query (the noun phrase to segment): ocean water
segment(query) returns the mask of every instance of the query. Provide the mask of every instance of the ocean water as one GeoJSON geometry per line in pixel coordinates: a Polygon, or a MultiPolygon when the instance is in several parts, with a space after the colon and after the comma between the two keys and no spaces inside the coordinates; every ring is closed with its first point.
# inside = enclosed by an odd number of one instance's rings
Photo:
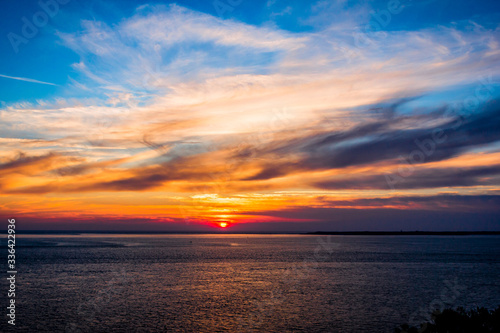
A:
{"type": "MultiPolygon", "coordinates": [[[[16,328],[7,326],[4,313],[0,331],[36,332],[390,332],[401,323],[418,323],[427,319],[434,308],[463,306],[469,308],[480,306],[491,308],[500,306],[500,236],[335,236],[296,235],[79,235],[17,235],[16,328]]],[[[7,288],[6,279],[2,277],[1,294],[6,296],[7,288]]],[[[5,237],[2,241],[2,257],[7,259],[5,237]]],[[[7,307],[6,298],[2,297],[2,308],[7,307]]]]}

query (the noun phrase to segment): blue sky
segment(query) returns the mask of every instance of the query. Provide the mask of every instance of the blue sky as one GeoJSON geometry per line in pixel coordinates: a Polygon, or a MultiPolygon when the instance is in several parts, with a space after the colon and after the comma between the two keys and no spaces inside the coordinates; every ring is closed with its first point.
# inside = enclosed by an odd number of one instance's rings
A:
{"type": "MultiPolygon", "coordinates": [[[[390,1],[301,1],[259,0],[253,1],[243,0],[233,2],[234,7],[223,1],[182,1],[172,2],[150,1],[70,1],[66,4],[58,4],[59,8],[56,15],[50,19],[28,43],[19,45],[19,52],[15,52],[8,37],[9,32],[22,36],[23,16],[32,21],[33,15],[43,9],[36,1],[21,0],[14,2],[5,2],[1,14],[0,47],[3,51],[0,55],[0,74],[15,77],[23,77],[56,84],[58,86],[44,85],[13,80],[6,78],[0,78],[0,101],[7,103],[59,97],[70,78],[78,79],[78,73],[70,66],[79,60],[78,54],[64,46],[58,33],[75,33],[82,30],[81,21],[86,20],[103,22],[110,26],[116,25],[126,18],[134,15],[141,6],[167,5],[174,3],[196,11],[216,16],[223,13],[223,18],[258,26],[273,26],[292,33],[311,32],[320,31],[326,27],[347,21],[362,31],[367,23],[376,21],[372,13],[380,13],[386,9],[390,1]]],[[[441,25],[463,25],[457,29],[471,29],[470,22],[474,22],[488,28],[494,27],[500,19],[500,6],[498,1],[439,1],[401,1],[403,8],[397,15],[391,15],[390,23],[381,28],[385,31],[413,31],[441,25]]],[[[265,62],[267,57],[273,57],[272,53],[260,55],[254,62],[265,62]]],[[[41,1],[48,4],[52,1],[41,1]]],[[[64,91],[73,94],[79,93],[64,91]]]]}

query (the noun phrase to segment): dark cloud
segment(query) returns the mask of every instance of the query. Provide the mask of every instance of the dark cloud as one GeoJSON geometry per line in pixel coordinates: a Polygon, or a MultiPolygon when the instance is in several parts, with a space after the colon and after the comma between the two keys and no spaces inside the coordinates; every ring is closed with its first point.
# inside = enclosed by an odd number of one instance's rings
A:
{"type": "Polygon", "coordinates": [[[80,188],[77,190],[90,191],[141,191],[155,188],[160,186],[169,181],[186,181],[184,180],[199,181],[210,180],[209,175],[202,167],[196,164],[196,157],[179,157],[170,162],[165,163],[149,167],[141,167],[128,170],[132,175],[121,179],[96,183],[80,188]]]}
{"type": "Polygon", "coordinates": [[[287,165],[283,165],[279,168],[273,168],[275,169],[267,168],[262,170],[262,171],[255,175],[244,179],[242,180],[264,180],[281,177],[286,175],[291,168],[287,165]]]}
{"type": "Polygon", "coordinates": [[[86,174],[97,167],[95,163],[90,163],[92,164],[82,164],[74,166],[69,166],[56,169],[51,171],[51,172],[63,177],[68,176],[73,176],[86,174]]]}
{"type": "Polygon", "coordinates": [[[486,230],[500,230],[500,196],[489,195],[471,196],[449,195],[437,195],[424,197],[404,197],[361,199],[357,199],[342,201],[324,201],[325,204],[337,205],[348,208],[324,208],[300,206],[282,210],[253,212],[238,212],[242,215],[262,216],[266,220],[286,220],[288,222],[263,224],[259,223],[244,225],[235,225],[232,231],[249,231],[253,229],[260,230],[291,232],[296,231],[397,231],[401,230],[412,231],[416,230],[443,231],[486,230]],[[401,206],[401,208],[384,208],[388,206],[401,206]],[[372,206],[373,208],[367,210],[365,206],[372,206]]]}
{"type": "Polygon", "coordinates": [[[446,114],[442,120],[447,122],[439,126],[429,126],[418,128],[397,128],[409,123],[426,124],[435,120],[436,113],[440,115],[441,111],[433,113],[424,121],[422,114],[414,118],[407,116],[401,116],[394,118],[387,118],[382,121],[363,124],[354,128],[333,133],[322,133],[306,136],[292,142],[281,142],[274,146],[260,152],[261,158],[272,160],[272,156],[289,156],[298,158],[291,158],[287,161],[279,160],[273,163],[267,162],[257,174],[244,180],[263,180],[285,175],[289,173],[317,170],[339,169],[354,166],[367,165],[387,161],[397,161],[402,158],[407,163],[415,165],[432,162],[445,160],[477,147],[494,143],[500,141],[500,105],[496,100],[491,102],[468,117],[458,116],[451,118],[446,114]]]}
{"type": "Polygon", "coordinates": [[[495,231],[500,230],[500,213],[496,212],[475,212],[437,211],[414,209],[399,210],[395,209],[356,209],[316,208],[306,207],[300,210],[270,211],[263,213],[267,220],[281,220],[285,218],[288,222],[276,222],[268,223],[262,222],[238,224],[231,227],[231,232],[299,232],[322,231],[431,231],[495,231]],[[306,222],[302,220],[313,220],[306,222]]]}
{"type": "MultiPolygon", "coordinates": [[[[124,231],[153,232],[157,231],[162,232],[216,232],[221,230],[216,226],[191,219],[188,225],[183,219],[177,218],[153,217],[148,219],[142,218],[115,218],[108,216],[104,217],[96,216],[81,216],[73,218],[69,217],[65,218],[33,216],[18,213],[15,218],[17,230],[21,231],[32,230],[38,230],[52,232],[63,231],[96,231],[117,232],[124,231]]],[[[7,230],[8,219],[12,219],[12,215],[0,214],[0,226],[7,230]]]]}
{"type": "Polygon", "coordinates": [[[494,165],[493,166],[460,168],[444,168],[416,169],[409,175],[402,178],[396,170],[393,174],[378,174],[350,176],[346,175],[336,179],[320,181],[312,184],[314,187],[324,189],[387,189],[391,188],[404,189],[412,189],[433,188],[458,186],[465,187],[475,186],[500,185],[500,177],[494,177],[500,175],[500,165],[494,165]]]}
{"type": "Polygon", "coordinates": [[[154,173],[147,175],[139,175],[132,177],[124,179],[107,182],[96,184],[91,186],[91,189],[120,190],[133,191],[137,191],[144,190],[152,188],[159,186],[164,182],[171,179],[168,174],[162,174],[154,173]]]}
{"type": "MultiPolygon", "coordinates": [[[[356,208],[388,209],[385,207],[399,207],[391,209],[404,211],[410,209],[418,208],[423,210],[442,211],[452,210],[456,212],[472,212],[479,211],[500,212],[500,195],[467,195],[445,194],[439,194],[428,196],[398,196],[382,198],[341,199],[337,200],[326,199],[321,201],[321,205],[341,208],[316,208],[320,210],[356,208]]],[[[304,210],[317,209],[304,206],[298,206],[293,208],[277,212],[277,217],[304,219],[308,218],[306,214],[300,213],[304,210]]],[[[256,215],[269,215],[270,211],[254,212],[239,212],[239,214],[245,215],[249,214],[256,215]]]]}
{"type": "Polygon", "coordinates": [[[442,194],[431,196],[403,196],[384,198],[368,198],[338,201],[326,201],[326,203],[334,205],[342,205],[351,204],[354,208],[355,206],[364,207],[375,207],[396,206],[404,208],[411,208],[416,205],[425,210],[446,210],[451,209],[462,212],[469,211],[493,211],[500,212],[500,196],[496,195],[463,195],[442,194]]]}
{"type": "Polygon", "coordinates": [[[58,155],[54,153],[49,153],[44,155],[36,156],[28,156],[24,153],[20,152],[16,158],[12,160],[2,164],[0,164],[0,172],[22,172],[23,170],[30,169],[38,165],[46,163],[51,163],[58,155]]]}

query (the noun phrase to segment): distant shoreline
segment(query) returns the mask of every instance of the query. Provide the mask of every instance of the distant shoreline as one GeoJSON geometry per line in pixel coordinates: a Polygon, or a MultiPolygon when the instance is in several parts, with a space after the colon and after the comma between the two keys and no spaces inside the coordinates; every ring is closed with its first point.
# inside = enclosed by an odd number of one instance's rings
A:
{"type": "Polygon", "coordinates": [[[200,235],[204,234],[219,235],[237,235],[241,234],[250,235],[349,235],[360,236],[364,235],[371,236],[458,236],[481,235],[500,235],[500,231],[347,231],[349,232],[331,231],[301,232],[288,233],[282,232],[249,232],[245,233],[215,232],[185,232],[153,231],[85,231],[55,230],[19,230],[18,235],[27,234],[56,235],[100,234],[124,234],[131,235],[135,234],[148,235],[160,235],[165,234],[180,235],[184,234],[189,235],[200,235]]]}
{"type": "Polygon", "coordinates": [[[401,235],[428,235],[451,236],[457,236],[480,235],[500,235],[500,231],[446,231],[435,232],[431,231],[411,231],[389,232],[363,231],[365,232],[311,232],[305,234],[318,235],[379,235],[392,235],[396,236],[401,235]]]}

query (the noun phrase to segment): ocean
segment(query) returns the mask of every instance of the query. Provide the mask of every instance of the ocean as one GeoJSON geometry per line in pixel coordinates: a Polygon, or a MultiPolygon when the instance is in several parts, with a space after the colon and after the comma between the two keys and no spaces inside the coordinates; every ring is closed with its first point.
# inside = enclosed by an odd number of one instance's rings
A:
{"type": "MultiPolygon", "coordinates": [[[[1,331],[32,332],[371,332],[392,332],[396,326],[405,323],[415,324],[428,320],[433,309],[463,306],[467,308],[483,307],[496,308],[500,303],[500,236],[346,236],[290,235],[137,235],[84,234],[80,235],[18,235],[16,241],[16,327],[7,326],[6,315],[2,315],[1,331]]],[[[3,262],[7,261],[6,241],[4,237],[1,242],[3,262]]],[[[6,279],[2,277],[1,294],[6,295],[8,288],[6,279]]],[[[7,300],[2,299],[2,307],[6,313],[7,300]]]]}

